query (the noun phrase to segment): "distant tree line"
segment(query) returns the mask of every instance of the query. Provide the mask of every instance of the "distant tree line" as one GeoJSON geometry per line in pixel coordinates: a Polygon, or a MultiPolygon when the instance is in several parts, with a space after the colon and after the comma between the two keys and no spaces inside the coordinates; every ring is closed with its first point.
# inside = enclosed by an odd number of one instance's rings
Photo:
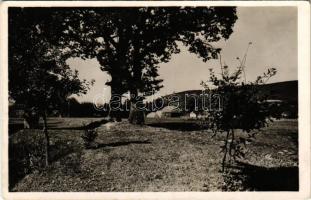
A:
{"type": "MultiPolygon", "coordinates": [[[[67,103],[68,104],[64,105],[63,112],[62,116],[69,117],[108,117],[110,108],[109,107],[109,103],[104,103],[106,104],[101,105],[101,109],[97,109],[93,102],[81,102],[81,103],[74,98],[70,98],[67,103]]],[[[126,100],[125,102],[121,104],[121,109],[123,110],[119,113],[121,118],[128,118],[129,112],[130,111],[126,111],[125,107],[127,106],[125,105],[130,103],[126,100]]]]}

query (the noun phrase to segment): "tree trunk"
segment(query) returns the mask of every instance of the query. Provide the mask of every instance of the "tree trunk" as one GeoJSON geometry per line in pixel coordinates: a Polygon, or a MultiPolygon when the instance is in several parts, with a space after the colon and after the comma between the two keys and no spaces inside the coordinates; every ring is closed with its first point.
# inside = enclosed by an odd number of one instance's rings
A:
{"type": "Polygon", "coordinates": [[[235,155],[234,142],[235,138],[234,137],[234,130],[231,130],[231,141],[229,147],[229,163],[232,164],[231,159],[232,161],[232,157],[233,158],[235,162],[235,155]]]}
{"type": "Polygon", "coordinates": [[[49,163],[50,155],[50,151],[49,153],[50,145],[50,139],[48,134],[47,119],[46,111],[44,111],[43,114],[43,122],[44,120],[43,130],[45,137],[45,162],[46,166],[49,166],[50,162],[49,163]]]}
{"type": "Polygon", "coordinates": [[[120,122],[122,120],[121,117],[120,109],[122,108],[121,96],[113,86],[111,86],[111,96],[108,116],[109,118],[109,120],[114,121],[120,122]]]}
{"type": "Polygon", "coordinates": [[[224,155],[222,161],[222,172],[226,171],[225,170],[225,167],[227,155],[228,149],[227,150],[229,136],[230,130],[228,131],[227,132],[224,148],[224,155]]]}
{"type": "Polygon", "coordinates": [[[131,97],[130,104],[130,111],[128,121],[132,124],[139,124],[141,125],[145,123],[145,119],[144,112],[142,104],[143,104],[142,99],[142,98],[138,96],[138,91],[136,90],[134,90],[130,92],[131,97]]]}

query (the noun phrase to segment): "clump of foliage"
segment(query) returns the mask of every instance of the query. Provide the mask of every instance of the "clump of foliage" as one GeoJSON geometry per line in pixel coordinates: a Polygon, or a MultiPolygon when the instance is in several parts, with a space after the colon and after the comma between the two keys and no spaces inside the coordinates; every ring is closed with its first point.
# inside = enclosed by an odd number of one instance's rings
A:
{"type": "Polygon", "coordinates": [[[95,141],[95,140],[98,135],[97,130],[95,129],[85,129],[84,132],[81,137],[83,139],[85,148],[87,149],[94,148],[96,146],[95,141]]]}
{"type": "Polygon", "coordinates": [[[254,138],[255,134],[254,130],[258,130],[267,125],[271,115],[271,110],[267,102],[267,96],[260,91],[258,86],[267,82],[270,78],[276,74],[276,68],[271,68],[261,76],[257,77],[256,81],[250,82],[243,81],[241,77],[244,71],[242,63],[233,73],[230,73],[228,66],[221,66],[222,73],[218,78],[212,69],[210,69],[210,74],[209,81],[200,83],[207,91],[212,96],[218,95],[221,99],[220,106],[218,101],[210,102],[213,104],[211,108],[218,108],[209,110],[209,125],[214,132],[214,136],[218,133],[226,133],[224,144],[221,148],[223,153],[224,153],[222,161],[222,171],[224,171],[226,163],[239,158],[243,158],[245,154],[244,148],[246,143],[254,138]],[[243,132],[242,136],[236,137],[235,132],[238,128],[243,132]]]}
{"type": "Polygon", "coordinates": [[[33,129],[27,130],[22,130],[14,134],[14,137],[10,137],[9,148],[9,172],[10,170],[9,177],[9,188],[13,188],[16,183],[26,175],[35,170],[40,170],[44,168],[45,158],[45,150],[44,146],[45,142],[44,137],[41,131],[37,131],[33,129]]]}
{"type": "MultiPolygon", "coordinates": [[[[64,18],[62,14],[52,9],[46,12],[38,12],[31,9],[17,8],[10,8],[9,11],[9,66],[9,96],[18,104],[24,105],[26,114],[25,121],[38,121],[41,116],[43,120],[43,132],[45,136],[46,143],[45,152],[46,166],[48,166],[50,161],[49,149],[50,144],[47,123],[47,113],[53,110],[58,110],[72,94],[85,94],[94,81],[89,82],[85,80],[80,80],[78,76],[78,70],[72,71],[66,61],[71,55],[71,52],[63,50],[66,48],[60,38],[60,34],[63,29],[54,27],[53,31],[47,31],[46,27],[51,27],[51,24],[60,25],[64,18]],[[28,112],[35,111],[35,116],[28,112]]],[[[28,123],[29,128],[35,128],[29,126],[36,123],[28,123]]]]}
{"type": "Polygon", "coordinates": [[[60,159],[61,166],[63,166],[59,169],[64,173],[72,175],[76,175],[77,173],[81,173],[81,158],[82,154],[81,151],[77,150],[77,151],[66,156],[60,159]]]}

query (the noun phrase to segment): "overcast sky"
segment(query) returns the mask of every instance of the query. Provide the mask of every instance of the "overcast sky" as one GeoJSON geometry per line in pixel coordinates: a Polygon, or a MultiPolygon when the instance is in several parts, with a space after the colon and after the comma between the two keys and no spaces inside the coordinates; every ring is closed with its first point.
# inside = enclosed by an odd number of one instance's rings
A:
{"type": "MultiPolygon", "coordinates": [[[[297,80],[297,11],[295,7],[239,7],[237,10],[238,19],[234,26],[234,31],[228,40],[217,43],[217,46],[222,47],[222,57],[224,62],[233,70],[238,64],[236,57],[242,58],[246,50],[248,43],[252,42],[248,52],[246,63],[246,76],[247,80],[254,80],[259,75],[271,67],[277,68],[277,75],[269,80],[272,82],[276,82],[292,80],[297,80]]],[[[160,65],[159,74],[161,79],[165,79],[163,83],[164,87],[156,94],[159,96],[186,90],[201,89],[200,82],[208,79],[209,72],[209,68],[213,68],[217,73],[219,70],[219,60],[210,60],[205,63],[195,55],[188,52],[185,48],[181,47],[181,53],[172,56],[171,61],[160,65]]],[[[110,79],[110,76],[100,70],[99,65],[96,59],[88,60],[83,60],[77,58],[67,60],[70,67],[79,71],[80,77],[88,80],[95,79],[95,83],[86,95],[78,97],[78,101],[92,101],[97,96],[109,100],[110,96],[110,88],[105,85],[106,81],[110,79]]]]}

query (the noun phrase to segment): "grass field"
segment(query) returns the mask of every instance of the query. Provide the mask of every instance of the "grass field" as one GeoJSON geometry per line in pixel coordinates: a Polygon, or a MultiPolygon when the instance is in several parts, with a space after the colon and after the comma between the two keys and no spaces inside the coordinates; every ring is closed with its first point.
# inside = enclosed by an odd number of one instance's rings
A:
{"type": "MultiPolygon", "coordinates": [[[[27,147],[19,152],[32,151],[37,148],[37,154],[42,153],[43,135],[40,130],[20,130],[10,136],[10,191],[17,191],[112,191],[234,191],[238,190],[275,191],[289,191],[298,190],[298,125],[297,120],[282,120],[274,122],[257,134],[256,139],[247,146],[246,158],[232,165],[227,173],[220,173],[222,153],[220,153],[220,146],[223,142],[224,136],[220,134],[215,137],[211,137],[212,133],[208,130],[200,130],[190,121],[147,121],[147,125],[143,126],[130,125],[125,121],[116,124],[110,122],[98,127],[97,148],[85,149],[83,145],[83,141],[80,136],[83,132],[80,126],[100,119],[76,118],[49,118],[48,123],[50,128],[52,165],[48,168],[35,167],[29,171],[22,168],[27,164],[21,162],[21,153],[16,153],[22,144],[27,147]]],[[[26,158],[23,162],[29,163],[26,158]]]]}

